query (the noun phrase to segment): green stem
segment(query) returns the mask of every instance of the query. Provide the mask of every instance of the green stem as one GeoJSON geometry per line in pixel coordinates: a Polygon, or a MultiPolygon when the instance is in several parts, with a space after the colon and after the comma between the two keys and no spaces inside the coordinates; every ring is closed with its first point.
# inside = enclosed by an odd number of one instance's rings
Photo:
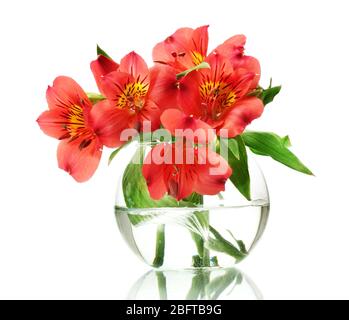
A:
{"type": "MultiPolygon", "coordinates": [[[[195,243],[197,248],[199,259],[198,258],[198,257],[194,257],[193,261],[194,263],[194,267],[211,267],[210,254],[209,248],[208,250],[205,245],[206,240],[205,240],[204,236],[194,232],[192,232],[192,237],[195,243]]],[[[198,223],[203,230],[207,230],[209,227],[209,211],[204,211],[206,212],[195,212],[194,215],[198,223]]]]}
{"type": "Polygon", "coordinates": [[[86,93],[89,99],[92,103],[93,104],[95,104],[106,99],[103,95],[96,93],[86,92],[88,93],[86,93]]]}
{"type": "Polygon", "coordinates": [[[209,69],[210,67],[210,65],[206,62],[202,62],[202,63],[189,69],[184,71],[176,75],[177,80],[179,80],[183,77],[187,76],[190,73],[197,70],[202,69],[209,69]]]}
{"type": "Polygon", "coordinates": [[[153,262],[153,267],[156,268],[162,267],[164,263],[165,247],[165,225],[159,225],[157,230],[156,243],[156,251],[155,258],[153,262]]]}

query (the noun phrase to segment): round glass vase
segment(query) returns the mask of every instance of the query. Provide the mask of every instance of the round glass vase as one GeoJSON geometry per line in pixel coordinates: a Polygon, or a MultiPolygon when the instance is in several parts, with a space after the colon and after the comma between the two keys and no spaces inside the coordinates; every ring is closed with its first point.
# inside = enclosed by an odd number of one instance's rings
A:
{"type": "Polygon", "coordinates": [[[115,210],[116,218],[121,234],[133,252],[143,261],[150,266],[157,269],[171,270],[201,268],[231,267],[247,257],[260,239],[265,229],[268,220],[270,204],[268,190],[264,177],[252,154],[248,152],[248,160],[250,180],[251,200],[247,200],[238,190],[229,179],[226,184],[226,191],[214,196],[202,196],[194,194],[190,197],[190,201],[184,200],[179,202],[168,195],[160,201],[151,200],[142,171],[142,161],[151,150],[152,145],[148,143],[133,142],[123,148],[113,161],[119,175],[115,210]]]}

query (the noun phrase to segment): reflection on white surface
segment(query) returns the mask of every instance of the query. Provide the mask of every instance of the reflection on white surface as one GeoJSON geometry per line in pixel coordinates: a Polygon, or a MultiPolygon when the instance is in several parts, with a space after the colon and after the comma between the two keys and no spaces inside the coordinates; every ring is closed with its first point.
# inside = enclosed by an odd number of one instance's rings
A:
{"type": "Polygon", "coordinates": [[[262,300],[263,296],[253,281],[236,268],[230,269],[198,270],[164,271],[150,271],[138,280],[133,286],[129,293],[127,299],[132,300],[262,300]]]}

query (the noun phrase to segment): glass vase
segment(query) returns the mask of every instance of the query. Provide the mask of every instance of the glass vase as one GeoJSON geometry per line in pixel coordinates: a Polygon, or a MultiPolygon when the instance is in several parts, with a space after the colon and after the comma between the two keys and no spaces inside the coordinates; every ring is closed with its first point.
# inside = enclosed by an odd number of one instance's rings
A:
{"type": "Polygon", "coordinates": [[[168,270],[200,268],[216,268],[220,267],[229,268],[245,259],[250,253],[259,241],[265,229],[268,220],[270,204],[267,186],[262,172],[258,166],[252,154],[248,154],[249,171],[251,188],[251,200],[247,200],[238,190],[230,180],[227,181],[225,191],[213,196],[201,196],[193,197],[191,201],[176,201],[174,198],[158,202],[151,199],[148,192],[145,179],[142,174],[142,161],[151,150],[152,145],[148,143],[133,142],[123,148],[114,161],[119,174],[115,210],[116,218],[121,234],[131,249],[140,259],[153,268],[168,270]],[[137,200],[140,196],[144,200],[141,207],[137,206],[137,200]],[[134,162],[136,156],[140,162],[134,162]]]}

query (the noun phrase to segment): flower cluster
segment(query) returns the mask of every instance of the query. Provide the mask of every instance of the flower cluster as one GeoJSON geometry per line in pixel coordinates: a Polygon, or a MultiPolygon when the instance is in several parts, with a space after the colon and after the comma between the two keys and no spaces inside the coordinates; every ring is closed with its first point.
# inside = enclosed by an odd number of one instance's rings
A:
{"type": "Polygon", "coordinates": [[[59,76],[47,91],[48,110],[40,115],[38,122],[44,133],[61,141],[58,148],[58,163],[60,168],[66,171],[78,182],[85,182],[95,173],[100,161],[103,147],[120,148],[127,142],[122,136],[126,129],[141,134],[152,132],[162,128],[171,133],[172,141],[165,143],[159,142],[148,156],[142,170],[150,194],[153,199],[160,199],[167,194],[178,200],[184,199],[194,192],[204,195],[216,194],[224,190],[226,181],[232,176],[234,169],[229,160],[218,154],[216,148],[212,149],[220,139],[234,139],[243,133],[247,125],[262,115],[268,94],[259,86],[260,74],[260,64],[256,58],[244,54],[246,38],[242,35],[233,36],[208,54],[208,25],[196,29],[182,28],[155,46],[153,50],[154,65],[150,69],[141,56],[134,52],[128,53],[118,64],[98,47],[98,58],[91,63],[91,69],[101,94],[87,94],[72,78],[59,76]],[[186,160],[179,162],[173,154],[187,154],[189,149],[193,155],[190,164],[186,160]],[[156,161],[154,154],[162,159],[166,158],[171,161],[156,161]],[[193,132],[192,139],[184,133],[193,132]],[[217,173],[211,173],[218,167],[217,173]]]}

